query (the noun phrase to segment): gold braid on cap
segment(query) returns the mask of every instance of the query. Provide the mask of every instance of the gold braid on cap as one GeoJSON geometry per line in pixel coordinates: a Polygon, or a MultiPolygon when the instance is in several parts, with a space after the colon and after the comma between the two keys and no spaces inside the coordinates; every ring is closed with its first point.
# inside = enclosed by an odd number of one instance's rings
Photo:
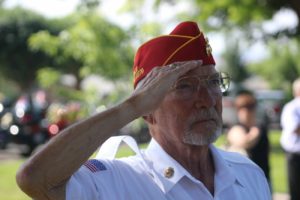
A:
{"type": "MultiPolygon", "coordinates": [[[[165,61],[162,65],[163,66],[167,64],[177,52],[183,48],[194,40],[200,37],[202,33],[201,31],[197,36],[178,35],[163,35],[152,39],[148,41],[142,45],[141,46],[141,47],[148,43],[149,42],[158,38],[165,37],[185,38],[189,39],[189,40],[180,46],[176,49],[174,51],[165,61]]],[[[144,72],[144,68],[142,67],[136,66],[133,72],[134,79],[134,83],[144,72]]],[[[210,44],[206,43],[207,44],[209,45],[210,44]]],[[[207,49],[207,45],[206,46],[207,49]]]]}
{"type": "Polygon", "coordinates": [[[140,67],[136,66],[136,68],[135,68],[133,73],[134,79],[134,83],[135,81],[135,80],[139,78],[144,72],[144,71],[143,67],[140,67]]]}
{"type": "Polygon", "coordinates": [[[166,60],[163,64],[163,66],[167,64],[169,61],[177,52],[190,43],[194,40],[200,37],[201,35],[201,31],[197,36],[193,37],[188,37],[191,39],[189,40],[177,48],[166,60]]]}

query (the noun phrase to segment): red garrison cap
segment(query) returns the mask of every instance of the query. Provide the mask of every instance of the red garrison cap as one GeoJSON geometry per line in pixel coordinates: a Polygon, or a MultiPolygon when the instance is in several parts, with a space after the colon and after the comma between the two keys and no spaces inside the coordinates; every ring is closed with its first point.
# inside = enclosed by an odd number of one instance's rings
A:
{"type": "Polygon", "coordinates": [[[208,42],[208,40],[199,29],[197,23],[188,21],[180,23],[169,35],[164,35],[150,40],[139,47],[135,56],[133,69],[134,81],[134,87],[136,87],[137,83],[143,78],[155,67],[160,66],[164,66],[176,62],[180,61],[197,60],[202,60],[203,65],[215,65],[214,59],[211,53],[212,51],[211,47],[208,42]]]}

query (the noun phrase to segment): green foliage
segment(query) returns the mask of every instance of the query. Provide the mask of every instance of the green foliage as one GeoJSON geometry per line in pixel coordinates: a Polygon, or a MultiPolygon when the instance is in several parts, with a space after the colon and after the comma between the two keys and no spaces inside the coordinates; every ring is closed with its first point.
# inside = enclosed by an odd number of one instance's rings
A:
{"type": "Polygon", "coordinates": [[[16,9],[9,11],[3,10],[0,15],[0,71],[9,79],[18,81],[21,85],[26,87],[31,84],[31,81],[34,80],[35,71],[37,67],[37,65],[41,60],[42,55],[37,53],[33,54],[29,52],[26,44],[28,36],[32,33],[45,28],[43,18],[32,13],[21,9],[16,9]]]}
{"type": "Polygon", "coordinates": [[[295,39],[291,40],[287,40],[286,38],[282,40],[276,40],[270,41],[269,47],[270,49],[270,56],[266,59],[258,63],[252,64],[249,69],[253,72],[260,75],[267,80],[270,84],[272,88],[280,88],[290,93],[291,87],[292,82],[300,76],[300,59],[298,53],[300,50],[300,45],[299,41],[295,39]]]}
{"type": "Polygon", "coordinates": [[[11,98],[15,97],[16,93],[17,95],[19,91],[18,85],[16,85],[16,83],[12,81],[7,79],[3,74],[0,74],[0,98],[1,100],[1,95],[3,94],[7,97],[11,97],[11,98]]]}
{"type": "Polygon", "coordinates": [[[49,88],[58,82],[61,77],[61,74],[57,71],[52,68],[43,68],[39,70],[37,74],[38,74],[37,79],[40,84],[41,87],[45,88],[49,88]]]}
{"type": "Polygon", "coordinates": [[[126,0],[123,4],[120,10],[120,12],[133,12],[142,14],[141,13],[141,9],[142,11],[141,7],[144,5],[145,1],[146,0],[126,0]]]}
{"type": "MultiPolygon", "coordinates": [[[[300,9],[299,4],[297,0],[286,1],[282,0],[239,0],[241,1],[233,0],[212,0],[208,1],[202,0],[190,0],[193,10],[186,14],[192,19],[200,22],[205,28],[216,29],[231,29],[236,27],[240,27],[246,29],[245,31],[250,31],[249,34],[253,33],[252,31],[254,27],[260,27],[262,21],[271,19],[275,13],[281,9],[287,8],[291,9],[296,12],[299,17],[300,9]]],[[[297,35],[299,32],[292,30],[285,30],[288,34],[297,35]]],[[[299,26],[295,28],[299,30],[299,26]]],[[[274,35],[278,35],[275,32],[274,35]]],[[[183,0],[176,0],[179,1],[183,0]]]]}
{"type": "Polygon", "coordinates": [[[235,37],[233,42],[233,39],[228,39],[226,42],[227,46],[226,50],[223,54],[223,56],[225,64],[225,71],[229,73],[232,81],[235,83],[240,83],[244,81],[249,75],[245,65],[241,59],[241,56],[239,44],[239,40],[235,40],[237,39],[235,37]]]}
{"type": "MultiPolygon", "coordinates": [[[[144,0],[125,0],[121,7],[119,11],[121,13],[127,13],[133,16],[134,20],[134,22],[129,31],[132,36],[137,44],[140,44],[148,40],[148,39],[161,34],[164,27],[164,24],[161,23],[161,21],[153,21],[149,20],[149,18],[147,14],[145,14],[145,10],[150,10],[149,7],[149,0],[148,2],[144,0]]],[[[158,13],[156,8],[158,8],[161,2],[156,2],[152,10],[154,12],[150,14],[158,13]]],[[[170,2],[168,1],[170,0],[166,1],[164,2],[170,2]]]]}
{"type": "Polygon", "coordinates": [[[4,0],[0,0],[0,9],[2,7],[4,2],[6,1],[4,0]]]}
{"type": "Polygon", "coordinates": [[[30,46],[33,51],[38,51],[41,49],[43,49],[45,53],[49,55],[49,56],[53,56],[58,54],[57,50],[58,51],[57,47],[59,44],[59,40],[50,34],[48,31],[44,30],[43,31],[39,31],[39,32],[34,34],[35,37],[30,37],[28,41],[29,46],[30,46]]]}
{"type": "Polygon", "coordinates": [[[36,72],[41,66],[51,63],[51,60],[44,53],[36,51],[31,51],[28,47],[27,41],[31,34],[35,33],[41,30],[48,30],[50,32],[55,34],[59,28],[55,24],[48,23],[49,21],[34,12],[19,8],[12,9],[3,9],[0,13],[0,73],[4,75],[7,79],[15,81],[19,86],[22,90],[26,90],[33,86],[35,82],[35,78],[36,72]]]}
{"type": "Polygon", "coordinates": [[[97,8],[98,8],[99,4],[100,4],[99,0],[80,0],[80,2],[77,8],[79,11],[88,12],[97,8]]]}
{"type": "Polygon", "coordinates": [[[115,79],[120,77],[129,73],[132,65],[133,52],[129,43],[129,38],[123,30],[107,21],[98,15],[94,14],[87,15],[81,15],[73,26],[63,31],[58,35],[51,35],[48,31],[43,31],[33,35],[30,39],[30,45],[32,49],[42,51],[51,57],[57,65],[59,70],[64,73],[71,73],[78,77],[84,77],[92,73],[97,73],[110,78],[115,79]]]}
{"type": "Polygon", "coordinates": [[[100,96],[99,92],[94,88],[84,90],[80,90],[80,84],[82,79],[92,74],[98,74],[109,79],[118,80],[122,78],[128,79],[131,70],[133,58],[133,52],[130,43],[130,37],[121,29],[117,26],[107,21],[100,16],[92,12],[78,15],[73,18],[74,22],[70,27],[62,31],[57,35],[53,35],[46,31],[41,31],[33,35],[29,41],[30,47],[35,51],[42,51],[52,58],[54,65],[39,71],[38,78],[40,85],[49,89],[54,96],[58,97],[62,100],[73,100],[82,102],[89,112],[94,112],[95,107],[106,105],[110,105],[120,99],[120,95],[123,94],[122,90],[117,89],[107,96],[100,96]],[[61,85],[60,80],[63,74],[73,74],[77,79],[77,86],[72,88],[61,85]]]}
{"type": "MultiPolygon", "coordinates": [[[[295,38],[300,34],[300,27],[298,24],[295,28],[291,28],[284,30],[278,30],[277,32],[265,33],[262,27],[263,22],[267,20],[271,20],[275,13],[283,9],[290,9],[294,11],[299,19],[300,13],[299,1],[295,0],[286,1],[282,0],[212,0],[208,1],[204,0],[168,0],[164,1],[160,0],[155,0],[153,5],[157,11],[158,9],[167,3],[171,6],[182,2],[190,4],[190,10],[177,13],[177,19],[173,19],[173,21],[181,20],[179,21],[193,20],[199,22],[202,30],[216,31],[219,33],[225,33],[226,37],[226,50],[223,55],[225,61],[226,69],[231,75],[234,82],[242,82],[248,75],[248,69],[242,61],[240,57],[243,50],[239,44],[242,41],[250,42],[260,40],[264,42],[274,38],[279,38],[283,35],[288,37],[295,38]],[[233,37],[227,34],[231,33],[241,32],[240,37],[233,37]]],[[[263,69],[259,68],[253,72],[257,72],[269,81],[271,81],[272,88],[283,88],[287,91],[291,83],[299,74],[296,65],[296,55],[288,56],[289,51],[283,50],[281,45],[277,54],[273,52],[271,54],[276,58],[270,58],[268,63],[264,63],[263,69]],[[282,67],[289,65],[289,67],[282,67]]],[[[137,19],[136,21],[140,22],[143,15],[138,12],[145,4],[146,0],[138,0],[133,2],[129,1],[125,1],[125,5],[128,10],[133,12],[137,19]]]]}
{"type": "MultiPolygon", "coordinates": [[[[231,28],[234,26],[242,26],[250,24],[254,22],[260,22],[265,19],[271,18],[276,9],[267,5],[273,1],[269,1],[245,0],[238,1],[234,0],[212,0],[208,1],[202,0],[189,0],[189,2],[192,6],[188,13],[179,13],[179,16],[184,16],[184,20],[188,19],[198,21],[202,24],[203,27],[208,28],[218,29],[223,28],[231,28]]],[[[179,2],[183,2],[183,0],[170,0],[166,1],[156,0],[154,6],[158,7],[164,3],[175,4],[179,2]]]]}
{"type": "Polygon", "coordinates": [[[82,79],[92,74],[97,74],[110,79],[117,80],[123,77],[129,77],[131,70],[133,58],[133,51],[130,42],[130,37],[119,27],[107,21],[104,18],[92,12],[88,13],[78,14],[72,18],[74,23],[68,28],[55,35],[52,34],[47,31],[41,31],[31,36],[29,40],[29,44],[32,50],[37,51],[42,51],[52,59],[53,65],[45,69],[39,70],[38,77],[39,82],[42,87],[47,88],[56,96],[62,97],[66,100],[74,100],[82,102],[90,109],[94,109],[95,106],[112,103],[108,101],[116,102],[115,98],[120,98],[121,92],[117,90],[105,98],[99,96],[99,91],[96,91],[95,88],[84,91],[80,90],[80,84],[82,79]],[[61,74],[73,74],[77,79],[77,84],[75,88],[65,87],[58,82],[61,78],[61,74]]]}
{"type": "MultiPolygon", "coordinates": [[[[219,20],[220,26],[236,24],[236,25],[240,26],[251,21],[260,21],[265,18],[271,18],[271,11],[267,8],[265,4],[259,3],[263,1],[249,0],[238,1],[234,0],[226,0],[222,1],[216,0],[208,1],[200,0],[196,0],[195,3],[200,12],[195,13],[195,17],[202,22],[209,22],[205,24],[211,27],[215,25],[210,24],[208,19],[215,18],[219,20]]],[[[220,28],[219,26],[215,28],[220,28]]]]}

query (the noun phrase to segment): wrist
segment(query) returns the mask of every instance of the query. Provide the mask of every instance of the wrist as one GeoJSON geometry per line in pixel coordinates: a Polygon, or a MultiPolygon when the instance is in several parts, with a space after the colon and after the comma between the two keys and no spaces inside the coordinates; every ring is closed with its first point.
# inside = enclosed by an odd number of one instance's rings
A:
{"type": "Polygon", "coordinates": [[[141,101],[139,97],[137,96],[132,96],[130,97],[124,101],[118,106],[120,106],[125,109],[128,116],[133,120],[140,117],[144,114],[144,110],[142,104],[141,106],[141,101]]]}

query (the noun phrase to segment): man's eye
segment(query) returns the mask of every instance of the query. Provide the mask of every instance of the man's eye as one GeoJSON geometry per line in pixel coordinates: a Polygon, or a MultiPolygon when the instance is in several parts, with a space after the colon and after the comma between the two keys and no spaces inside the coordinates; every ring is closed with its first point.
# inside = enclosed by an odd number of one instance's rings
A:
{"type": "Polygon", "coordinates": [[[212,79],[208,80],[208,84],[211,86],[212,86],[216,87],[221,85],[221,82],[219,78],[214,78],[216,79],[212,79]]]}
{"type": "Polygon", "coordinates": [[[189,89],[193,87],[193,84],[191,82],[185,81],[181,81],[183,82],[179,82],[176,86],[176,89],[179,90],[185,89],[189,89]]]}

